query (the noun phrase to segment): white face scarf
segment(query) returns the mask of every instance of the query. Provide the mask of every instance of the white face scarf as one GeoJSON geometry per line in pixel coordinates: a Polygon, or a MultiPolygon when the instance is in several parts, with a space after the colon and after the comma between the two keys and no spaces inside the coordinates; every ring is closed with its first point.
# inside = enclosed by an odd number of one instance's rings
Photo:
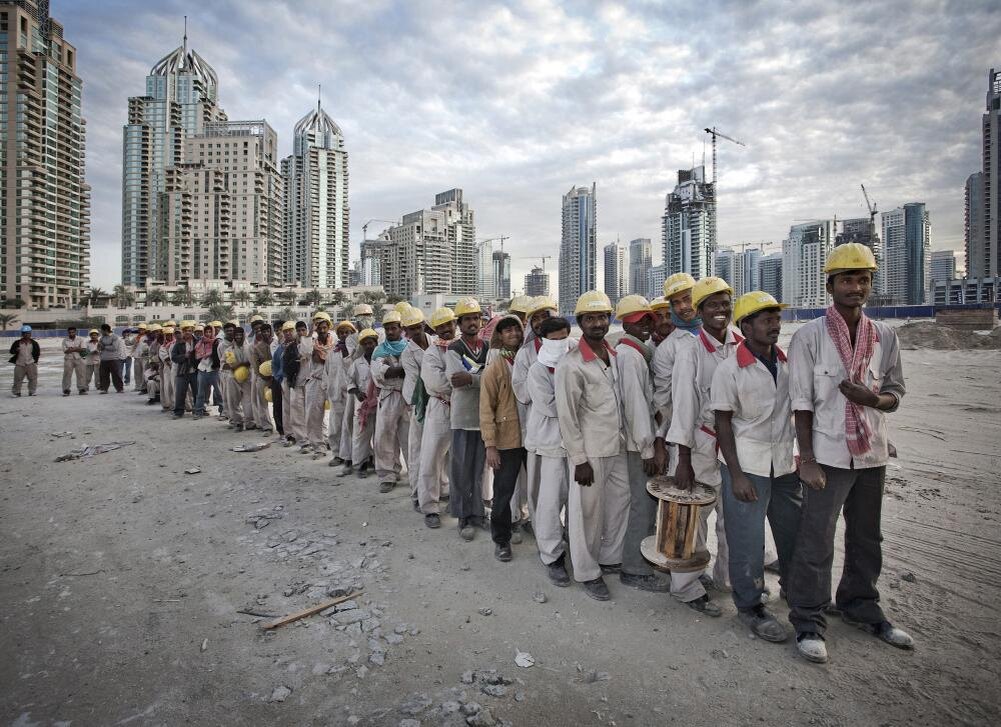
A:
{"type": "Polygon", "coordinates": [[[373,328],[375,321],[374,316],[363,315],[358,317],[358,322],[362,329],[369,328],[373,328]]]}
{"type": "Polygon", "coordinates": [[[541,347],[538,354],[538,361],[550,368],[554,368],[570,349],[570,338],[565,338],[560,340],[548,339],[542,339],[541,347]]]}

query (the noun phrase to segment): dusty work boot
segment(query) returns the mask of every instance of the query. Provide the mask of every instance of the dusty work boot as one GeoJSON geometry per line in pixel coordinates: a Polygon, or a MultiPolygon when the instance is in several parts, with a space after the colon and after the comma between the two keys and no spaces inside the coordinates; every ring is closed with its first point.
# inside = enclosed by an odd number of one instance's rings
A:
{"type": "Polygon", "coordinates": [[[372,474],[374,467],[370,460],[367,460],[358,467],[358,478],[366,478],[372,474]]]}
{"type": "Polygon", "coordinates": [[[70,390],[66,389],[67,390],[63,390],[63,396],[70,396],[70,390]]]}
{"type": "Polygon", "coordinates": [[[584,590],[585,594],[593,599],[600,601],[605,601],[610,600],[610,593],[608,588],[602,577],[601,576],[590,581],[585,581],[581,584],[584,590]]]}
{"type": "Polygon", "coordinates": [[[345,460],[340,457],[335,455],[331,460],[329,464],[330,467],[338,466],[345,463],[345,460]]]}
{"type": "Polygon", "coordinates": [[[670,591],[670,580],[659,576],[655,574],[639,575],[621,572],[619,577],[622,584],[640,590],[649,592],[662,593],[670,591]]]}
{"type": "Polygon", "coordinates": [[[816,663],[825,663],[829,660],[825,642],[822,636],[815,632],[805,632],[797,635],[797,649],[802,656],[809,661],[816,663]]]}
{"type": "Polygon", "coordinates": [[[495,558],[502,562],[507,562],[511,561],[513,556],[510,544],[495,544],[495,558]]]}
{"type": "Polygon", "coordinates": [[[761,604],[751,610],[738,610],[738,617],[751,631],[755,635],[764,640],[775,643],[780,643],[786,641],[788,637],[788,632],[776,618],[761,604]]]}
{"type": "Polygon", "coordinates": [[[719,607],[711,601],[708,595],[705,594],[700,597],[692,601],[683,602],[691,609],[704,615],[712,617],[718,617],[722,614],[719,607]]]}
{"type": "Polygon", "coordinates": [[[617,563],[615,564],[599,564],[602,574],[610,574],[619,573],[621,570],[621,563],[617,563]]]}
{"type": "Polygon", "coordinates": [[[395,487],[397,483],[394,481],[386,480],[379,483],[379,492],[383,494],[390,493],[395,487]]]}
{"type": "Polygon", "coordinates": [[[354,473],[354,469],[350,462],[343,464],[340,470],[336,473],[336,477],[343,477],[351,475],[354,473]]]}
{"type": "Polygon", "coordinates": [[[429,513],[424,516],[424,525],[430,529],[436,529],[440,528],[441,524],[440,519],[440,515],[436,513],[429,513]]]}
{"type": "Polygon", "coordinates": [[[571,581],[565,567],[565,554],[563,554],[555,561],[546,565],[548,578],[556,587],[570,587],[571,581]]]}
{"type": "Polygon", "coordinates": [[[897,648],[905,650],[912,650],[914,646],[913,638],[906,632],[901,629],[895,627],[888,621],[884,621],[878,624],[872,624],[859,622],[855,621],[842,613],[842,619],[845,623],[856,627],[873,635],[887,643],[897,648]]]}
{"type": "Polygon", "coordinates": [[[459,533],[461,538],[466,541],[472,541],[475,536],[475,528],[471,518],[465,518],[459,521],[459,533]]]}
{"type": "Polygon", "coordinates": [[[512,528],[510,544],[521,544],[523,541],[522,534],[518,524],[514,524],[512,528]]]}

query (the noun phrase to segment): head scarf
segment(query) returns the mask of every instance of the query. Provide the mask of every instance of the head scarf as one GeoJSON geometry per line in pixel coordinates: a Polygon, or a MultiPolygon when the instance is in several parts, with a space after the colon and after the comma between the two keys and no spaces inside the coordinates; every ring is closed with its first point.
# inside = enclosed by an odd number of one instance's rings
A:
{"type": "Polygon", "coordinates": [[[696,334],[703,324],[702,317],[698,315],[690,321],[687,322],[677,316],[673,309],[670,312],[671,321],[676,327],[684,330],[694,335],[696,334]]]}

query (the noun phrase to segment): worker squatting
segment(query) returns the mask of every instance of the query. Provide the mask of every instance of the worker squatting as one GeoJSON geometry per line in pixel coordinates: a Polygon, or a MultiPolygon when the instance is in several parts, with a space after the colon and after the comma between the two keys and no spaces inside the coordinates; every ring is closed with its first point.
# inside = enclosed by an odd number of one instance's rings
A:
{"type": "MultiPolygon", "coordinates": [[[[577,340],[549,297],[515,299],[509,313],[485,323],[477,300],[468,297],[430,317],[404,303],[385,315],[379,333],[370,306],[355,306],[355,321],[334,322],[321,310],[307,323],[286,321],[276,328],[254,315],[249,335],[236,321],[155,325],[133,343],[138,387],[173,418],[204,418],[212,405],[234,431],[258,430],[315,459],[330,458],[335,485],[348,475],[373,476],[385,494],[399,485],[404,461],[411,503],[429,528],[440,528],[443,501],[467,542],[482,528],[490,531],[497,560],[509,562],[525,534],[532,534],[546,574],[556,586],[571,586],[571,576],[592,599],[611,598],[604,576],[617,572],[620,585],[669,594],[701,615],[721,615],[708,590],[730,591],[741,622],[764,641],[784,642],[790,633],[765,604],[766,519],[774,541],[780,586],[801,655],[814,662],[826,661],[827,616],[832,613],[898,648],[911,649],[912,638],[887,620],[876,589],[881,567],[880,513],[888,449],[885,414],[896,410],[905,391],[897,339],[893,330],[863,313],[877,267],[870,249],[854,243],[836,247],[824,266],[832,307],[796,332],[787,353],[777,347],[783,306],[766,292],[749,292],[731,304],[732,290],[722,278],[674,274],[665,282],[663,298],[624,297],[614,310],[605,294],[592,290],[579,297],[574,315],[583,335],[577,340]],[[715,491],[717,549],[712,572],[656,572],[641,554],[640,543],[655,530],[655,501],[646,491],[648,478],[668,472],[682,491],[701,483],[715,491]],[[844,571],[832,606],[831,577],[836,522],[843,511],[846,523],[844,571]],[[606,338],[613,313],[625,331],[614,347],[606,338]]],[[[28,332],[10,351],[21,377],[39,353],[28,332]]],[[[71,335],[64,346],[68,376],[88,344],[71,335]]],[[[696,546],[705,548],[710,508],[702,508],[696,546]]]]}

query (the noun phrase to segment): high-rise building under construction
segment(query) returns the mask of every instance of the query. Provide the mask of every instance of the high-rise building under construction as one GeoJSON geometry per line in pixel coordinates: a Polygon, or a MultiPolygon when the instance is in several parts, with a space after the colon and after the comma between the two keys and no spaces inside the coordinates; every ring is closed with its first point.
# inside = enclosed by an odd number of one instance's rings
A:
{"type": "Polygon", "coordinates": [[[673,191],[666,196],[665,212],[662,217],[662,238],[665,272],[667,276],[680,272],[687,272],[697,279],[712,275],[717,231],[715,196],[716,192],[714,183],[705,181],[705,166],[698,166],[691,169],[678,171],[678,182],[673,191]]]}

